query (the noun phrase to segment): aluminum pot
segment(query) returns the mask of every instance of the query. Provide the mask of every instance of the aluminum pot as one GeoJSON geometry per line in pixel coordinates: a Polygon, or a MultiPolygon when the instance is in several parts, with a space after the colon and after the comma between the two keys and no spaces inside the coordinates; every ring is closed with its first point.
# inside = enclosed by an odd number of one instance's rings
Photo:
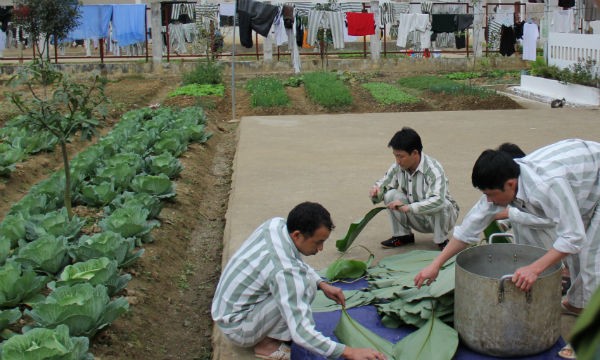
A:
{"type": "Polygon", "coordinates": [[[545,249],[527,245],[511,244],[489,244],[470,248],[463,251],[456,257],[455,284],[455,302],[454,315],[455,327],[463,343],[472,349],[483,354],[501,357],[510,357],[532,355],[545,351],[554,345],[560,337],[561,310],[560,306],[561,296],[561,265],[557,264],[548,269],[540,275],[530,291],[525,292],[517,288],[510,279],[513,273],[519,268],[535,261],[546,253],[545,249]]]}

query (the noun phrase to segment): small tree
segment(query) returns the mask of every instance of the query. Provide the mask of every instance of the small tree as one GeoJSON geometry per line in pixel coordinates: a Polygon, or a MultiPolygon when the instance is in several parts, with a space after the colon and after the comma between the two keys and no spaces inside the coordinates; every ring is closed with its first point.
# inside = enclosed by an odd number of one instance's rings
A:
{"type": "Polygon", "coordinates": [[[46,51],[50,43],[50,39],[54,36],[55,46],[60,39],[65,39],[70,31],[76,28],[80,22],[79,5],[79,0],[15,0],[15,7],[13,11],[13,21],[29,34],[32,42],[32,46],[37,50],[36,54],[39,60],[43,60],[44,56],[49,61],[49,51],[46,51]],[[43,40],[41,46],[38,40],[43,40]]]}
{"type": "MultiPolygon", "coordinates": [[[[105,105],[107,101],[104,91],[106,81],[98,75],[93,76],[90,83],[79,83],[72,81],[40,54],[32,63],[22,68],[9,82],[14,85],[20,85],[27,90],[27,95],[19,91],[14,91],[7,94],[11,101],[25,116],[21,117],[17,125],[27,129],[33,136],[42,131],[48,131],[58,139],[62,153],[65,177],[64,204],[71,219],[73,215],[71,200],[71,180],[67,144],[73,135],[80,133],[82,138],[89,139],[95,135],[96,128],[101,122],[97,119],[106,117],[105,105]]],[[[17,2],[19,24],[30,33],[33,39],[38,39],[44,34],[47,45],[51,33],[59,38],[64,37],[76,24],[64,17],[77,7],[77,0],[23,0],[17,2]]]]}

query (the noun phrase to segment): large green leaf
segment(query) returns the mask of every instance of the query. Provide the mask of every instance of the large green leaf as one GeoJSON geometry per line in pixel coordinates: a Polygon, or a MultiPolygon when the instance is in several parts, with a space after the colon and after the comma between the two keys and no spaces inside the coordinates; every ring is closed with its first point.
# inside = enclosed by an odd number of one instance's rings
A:
{"type": "Polygon", "coordinates": [[[351,347],[364,348],[370,348],[375,349],[385,354],[388,359],[394,359],[393,344],[374,333],[350,317],[346,310],[344,308],[341,313],[341,317],[334,331],[334,333],[339,340],[344,344],[351,347]]]}
{"type": "Polygon", "coordinates": [[[427,323],[416,331],[410,334],[394,345],[393,351],[396,359],[427,360],[449,360],[453,358],[458,346],[458,334],[455,329],[447,325],[436,317],[432,316],[427,323]]]}
{"type": "Polygon", "coordinates": [[[595,291],[595,292],[584,310],[578,318],[573,328],[571,341],[577,355],[577,359],[585,360],[600,359],[600,288],[595,291]]]}
{"type": "Polygon", "coordinates": [[[349,227],[347,234],[344,238],[336,241],[336,246],[339,251],[346,251],[372,218],[378,213],[382,210],[386,209],[386,207],[377,207],[372,209],[361,219],[352,223],[349,227]]]}

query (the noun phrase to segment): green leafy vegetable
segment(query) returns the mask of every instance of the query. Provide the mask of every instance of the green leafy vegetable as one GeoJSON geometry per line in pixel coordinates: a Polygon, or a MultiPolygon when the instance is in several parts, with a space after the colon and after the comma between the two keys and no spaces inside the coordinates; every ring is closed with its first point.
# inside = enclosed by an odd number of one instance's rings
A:
{"type": "Polygon", "coordinates": [[[578,318],[572,330],[572,337],[571,341],[572,345],[575,350],[578,359],[598,359],[600,352],[600,288],[595,291],[595,292],[583,311],[578,318]]]}
{"type": "Polygon", "coordinates": [[[15,260],[41,271],[51,274],[56,274],[68,263],[69,259],[67,251],[67,240],[64,236],[56,237],[52,235],[42,235],[37,239],[29,243],[24,243],[19,247],[15,260]]]}
{"type": "Polygon", "coordinates": [[[134,252],[135,246],[135,238],[132,237],[126,238],[119,234],[111,231],[105,231],[91,236],[85,235],[79,238],[78,243],[69,249],[69,255],[76,261],[84,261],[104,257],[116,261],[119,267],[124,267],[128,266],[138,259],[144,252],[144,248],[134,252]]]}
{"type": "Polygon", "coordinates": [[[347,233],[344,238],[336,241],[336,246],[338,250],[342,252],[346,251],[364,228],[373,217],[382,210],[386,209],[386,207],[376,207],[368,212],[363,218],[359,220],[352,223],[349,228],[347,233]]]}
{"type": "Polygon", "coordinates": [[[131,237],[137,237],[142,239],[142,241],[150,241],[152,238],[147,237],[153,228],[159,226],[159,221],[146,221],[150,211],[140,207],[128,207],[115,210],[112,214],[99,222],[99,225],[103,230],[116,232],[126,238],[131,237]]]}
{"type": "Polygon", "coordinates": [[[21,264],[9,259],[0,269],[0,308],[14,307],[20,304],[37,300],[39,291],[45,286],[49,279],[45,276],[38,276],[31,268],[22,268],[21,264]]]}
{"type": "Polygon", "coordinates": [[[147,193],[162,199],[176,196],[175,188],[175,184],[171,181],[167,175],[162,174],[160,175],[139,175],[134,178],[131,183],[130,186],[133,191],[140,193],[147,193]]]}
{"type": "Polygon", "coordinates": [[[123,289],[124,289],[131,278],[130,274],[119,275],[117,264],[117,260],[110,260],[105,257],[96,259],[92,259],[66,266],[63,270],[55,284],[57,287],[62,286],[86,282],[92,285],[103,285],[107,287],[109,297],[113,296],[123,289]]]}
{"type": "Polygon", "coordinates": [[[351,347],[366,348],[373,348],[383,353],[390,360],[394,358],[393,344],[379,336],[363,326],[352,318],[349,315],[345,309],[343,308],[340,319],[334,331],[334,333],[339,340],[344,344],[351,347]]]}
{"type": "Polygon", "coordinates": [[[89,347],[89,340],[85,337],[69,337],[69,327],[64,325],[60,325],[53,329],[34,329],[21,335],[13,336],[1,345],[0,357],[3,359],[19,359],[26,360],[41,359],[64,360],[93,360],[93,356],[87,352],[89,347]]]}
{"type": "Polygon", "coordinates": [[[174,178],[178,176],[181,172],[183,168],[180,161],[168,152],[166,152],[159,155],[147,157],[145,160],[146,162],[146,171],[151,175],[156,175],[165,174],[170,178],[174,178]]]}
{"type": "Polygon", "coordinates": [[[67,325],[72,335],[90,337],[111,323],[119,316],[127,311],[129,307],[127,300],[121,297],[111,301],[108,295],[106,287],[102,285],[93,286],[88,283],[59,287],[50,293],[43,302],[32,304],[32,310],[26,310],[24,314],[31,317],[38,327],[53,328],[63,324],[67,325]]]}

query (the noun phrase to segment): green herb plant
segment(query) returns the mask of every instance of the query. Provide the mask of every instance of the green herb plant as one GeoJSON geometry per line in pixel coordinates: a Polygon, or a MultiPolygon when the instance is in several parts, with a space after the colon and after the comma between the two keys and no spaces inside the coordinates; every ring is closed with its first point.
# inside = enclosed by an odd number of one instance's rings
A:
{"type": "Polygon", "coordinates": [[[246,90],[250,92],[251,96],[251,105],[254,107],[268,107],[285,106],[289,105],[290,100],[286,92],[282,81],[273,77],[260,77],[249,80],[246,84],[246,90]]]}
{"type": "Polygon", "coordinates": [[[370,82],[361,85],[369,91],[372,96],[376,99],[378,103],[387,105],[396,104],[402,105],[403,104],[411,104],[420,102],[420,99],[403,91],[396,87],[392,85],[386,83],[376,82],[370,82]]]}
{"type": "Polygon", "coordinates": [[[313,72],[304,74],[304,79],[305,89],[310,100],[328,109],[342,108],[352,104],[352,96],[348,87],[334,73],[322,72],[313,72]]]}

